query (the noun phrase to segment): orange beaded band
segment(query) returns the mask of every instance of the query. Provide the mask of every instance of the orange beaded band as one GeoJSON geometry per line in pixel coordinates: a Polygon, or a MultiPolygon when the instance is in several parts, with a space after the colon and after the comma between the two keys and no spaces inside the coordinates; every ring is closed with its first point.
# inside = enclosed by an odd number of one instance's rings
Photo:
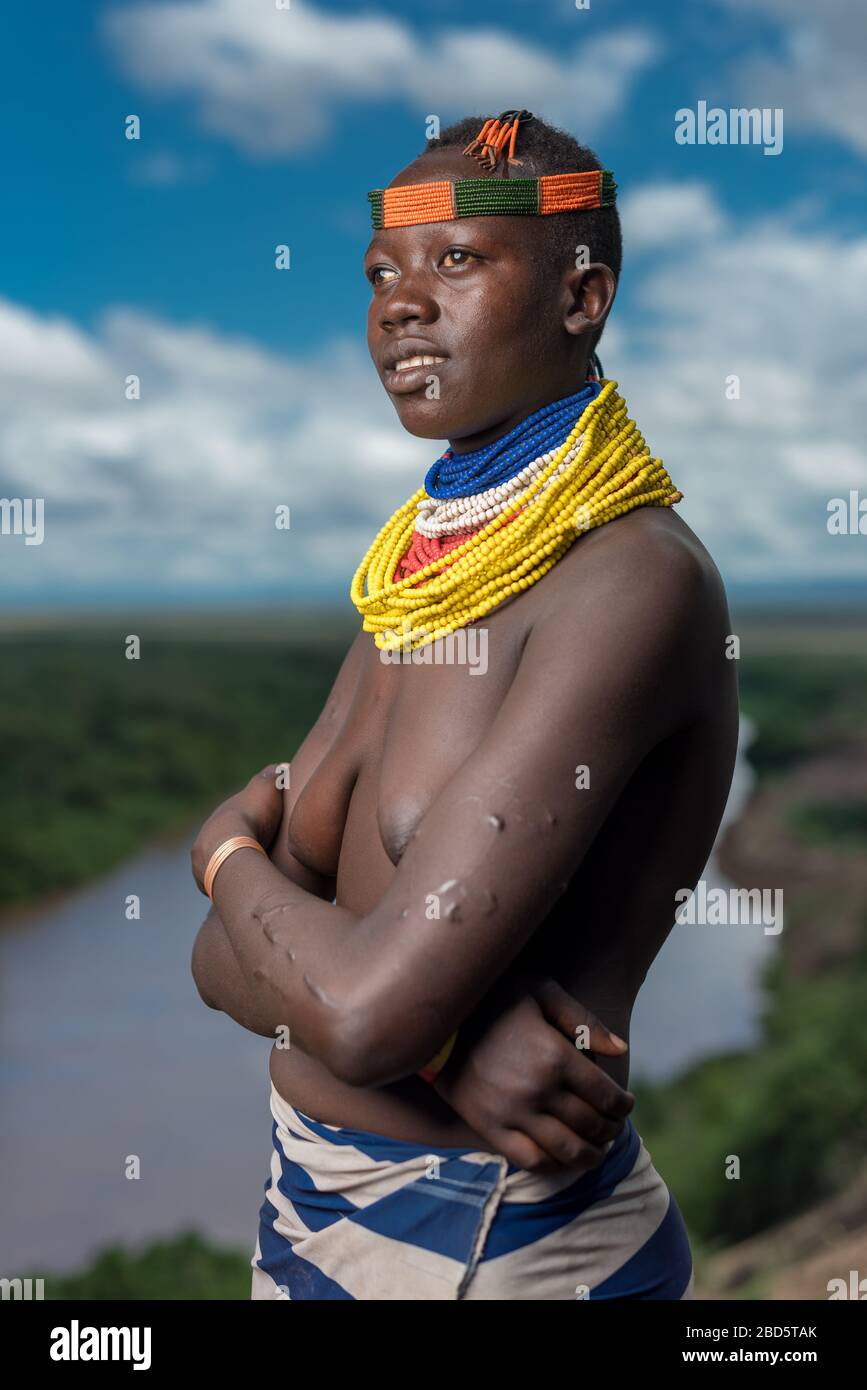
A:
{"type": "Polygon", "coordinates": [[[583,172],[544,175],[538,178],[471,178],[454,181],[437,181],[409,184],[393,188],[372,190],[368,193],[374,229],[399,227],[485,215],[533,215],[540,216],[605,207],[614,203],[616,184],[610,170],[592,170],[583,172]]]}
{"type": "Polygon", "coordinates": [[[237,850],[243,848],[252,848],[265,855],[265,851],[262,845],[252,837],[246,836],[234,836],[223,842],[214,852],[209,861],[203,877],[203,886],[205,894],[213,901],[212,892],[214,881],[219,870],[225,861],[237,850]]]}

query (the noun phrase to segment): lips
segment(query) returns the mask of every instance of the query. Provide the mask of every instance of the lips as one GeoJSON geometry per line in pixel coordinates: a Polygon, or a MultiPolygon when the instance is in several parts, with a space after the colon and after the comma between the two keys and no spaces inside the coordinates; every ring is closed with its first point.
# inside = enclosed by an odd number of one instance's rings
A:
{"type": "Polygon", "coordinates": [[[394,369],[399,373],[423,366],[431,366],[438,365],[445,361],[444,357],[436,355],[415,355],[409,358],[399,360],[396,364],[394,369]]]}
{"type": "Polygon", "coordinates": [[[387,345],[382,356],[382,377],[387,390],[401,394],[416,390],[426,385],[431,374],[435,374],[448,359],[435,345],[420,339],[408,338],[392,342],[387,345]]]}

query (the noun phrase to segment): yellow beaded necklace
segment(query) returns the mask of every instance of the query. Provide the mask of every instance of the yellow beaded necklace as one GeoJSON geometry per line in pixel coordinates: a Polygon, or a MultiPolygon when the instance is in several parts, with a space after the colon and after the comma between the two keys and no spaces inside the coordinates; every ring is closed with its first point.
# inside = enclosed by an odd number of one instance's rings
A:
{"type": "Polygon", "coordinates": [[[586,406],[564,443],[552,455],[549,464],[494,519],[446,555],[396,583],[391,581],[397,565],[411,541],[420,501],[427,496],[423,487],[399,508],[379,532],[354,575],[349,594],[363,618],[363,629],[374,634],[375,645],[382,650],[413,650],[461,628],[538,581],[571,546],[580,534],[640,506],[671,506],[682,498],[659,459],[653,459],[613,380],[604,382],[598,396],[586,406]],[[584,437],[577,453],[562,471],[557,471],[580,435],[584,437]],[[530,505],[543,492],[542,505],[530,505]]]}

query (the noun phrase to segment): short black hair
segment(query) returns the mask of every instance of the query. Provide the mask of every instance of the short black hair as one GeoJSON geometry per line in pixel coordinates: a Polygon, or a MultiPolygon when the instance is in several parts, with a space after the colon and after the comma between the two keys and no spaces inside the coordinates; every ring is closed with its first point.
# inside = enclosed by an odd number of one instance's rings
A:
{"type": "MultiPolygon", "coordinates": [[[[620,277],[622,261],[622,239],[620,221],[616,205],[540,218],[540,245],[546,263],[559,269],[575,265],[576,246],[587,245],[590,261],[603,263],[610,268],[617,282],[620,277]]],[[[520,126],[515,155],[523,161],[522,166],[509,168],[515,177],[538,177],[544,174],[601,170],[603,166],[594,152],[567,132],[534,116],[520,126]]],[[[467,117],[448,126],[420,152],[420,158],[431,150],[453,147],[463,148],[475,138],[487,117],[479,115],[467,117]]],[[[468,177],[474,177],[474,163],[468,158],[468,177]]],[[[601,335],[601,329],[594,342],[594,348],[601,335]]]]}

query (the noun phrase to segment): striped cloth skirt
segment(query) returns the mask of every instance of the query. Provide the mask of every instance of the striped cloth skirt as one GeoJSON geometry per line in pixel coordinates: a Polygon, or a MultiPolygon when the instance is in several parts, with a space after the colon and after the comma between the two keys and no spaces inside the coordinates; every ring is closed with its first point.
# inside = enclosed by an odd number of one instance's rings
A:
{"type": "Polygon", "coordinates": [[[273,1151],[252,1264],[252,1299],[437,1300],[685,1299],[693,1296],[692,1260],[684,1222],[672,1194],[655,1169],[630,1119],[597,1168],[576,1178],[566,1171],[538,1176],[510,1164],[503,1156],[465,1148],[430,1147],[318,1122],[290,1106],[271,1085],[273,1151]]]}

